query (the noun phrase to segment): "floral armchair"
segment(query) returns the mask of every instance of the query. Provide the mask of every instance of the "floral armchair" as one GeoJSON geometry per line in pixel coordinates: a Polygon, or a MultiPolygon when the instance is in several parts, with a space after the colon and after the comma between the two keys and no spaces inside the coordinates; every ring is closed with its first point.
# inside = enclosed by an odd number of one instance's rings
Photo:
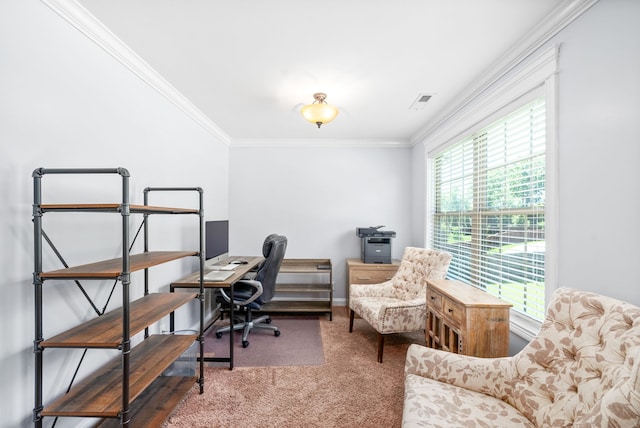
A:
{"type": "Polygon", "coordinates": [[[452,257],[449,253],[428,249],[412,247],[406,247],[399,268],[393,277],[388,281],[378,284],[351,284],[349,300],[350,316],[349,332],[352,332],[355,314],[359,315],[377,331],[378,362],[382,362],[385,335],[394,333],[420,331],[425,329],[426,321],[426,279],[444,279],[452,257]]]}
{"type": "Polygon", "coordinates": [[[559,289],[555,293],[547,311],[547,315],[539,333],[524,349],[513,357],[482,359],[435,350],[412,344],[406,355],[403,427],[572,427],[576,428],[609,427],[640,427],[640,308],[615,299],[573,289],[559,289]]]}

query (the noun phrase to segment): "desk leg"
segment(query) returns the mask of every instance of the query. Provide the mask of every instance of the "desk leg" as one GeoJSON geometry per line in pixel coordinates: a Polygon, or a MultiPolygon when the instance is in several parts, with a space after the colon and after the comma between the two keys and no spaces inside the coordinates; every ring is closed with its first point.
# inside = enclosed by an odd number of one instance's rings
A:
{"type": "MultiPolygon", "coordinates": [[[[234,363],[234,345],[234,332],[233,328],[234,324],[234,305],[231,304],[229,314],[230,319],[229,322],[230,326],[229,339],[229,357],[205,357],[203,352],[200,358],[201,361],[206,362],[229,362],[229,366],[230,370],[233,369],[234,363]]],[[[229,292],[232,297],[234,293],[234,285],[230,284],[229,292]]],[[[214,319],[207,327],[205,330],[207,330],[212,327],[216,319],[214,319]]],[[[202,341],[204,346],[204,333],[203,335],[202,341]]],[[[173,326],[173,317],[171,320],[173,326]]]]}
{"type": "Polygon", "coordinates": [[[232,371],[234,364],[234,303],[233,305],[234,297],[234,286],[233,282],[230,286],[230,293],[231,299],[230,310],[229,315],[230,313],[230,319],[229,321],[230,325],[229,338],[230,342],[229,353],[230,357],[229,358],[229,367],[232,371]]]}
{"type": "MultiPolygon", "coordinates": [[[[172,311],[170,314],[170,322],[169,331],[172,332],[176,330],[174,330],[175,326],[175,313],[172,311]]],[[[174,292],[174,288],[171,284],[170,286],[170,293],[172,293],[174,292]]],[[[163,333],[165,332],[160,332],[163,333]]]]}
{"type": "Polygon", "coordinates": [[[198,346],[200,358],[199,359],[199,376],[198,381],[200,394],[204,394],[204,323],[205,301],[205,296],[204,289],[201,285],[199,292],[200,320],[198,340],[198,346]]]}

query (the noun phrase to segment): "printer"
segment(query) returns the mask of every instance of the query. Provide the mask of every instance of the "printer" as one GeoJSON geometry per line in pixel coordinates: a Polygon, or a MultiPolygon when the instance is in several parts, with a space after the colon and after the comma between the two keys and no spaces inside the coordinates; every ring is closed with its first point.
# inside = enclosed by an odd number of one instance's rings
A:
{"type": "Polygon", "coordinates": [[[396,235],[395,231],[385,231],[379,230],[385,226],[368,227],[360,227],[356,228],[356,235],[361,238],[362,242],[361,249],[361,258],[364,263],[368,263],[391,264],[391,238],[395,237],[396,235]]]}

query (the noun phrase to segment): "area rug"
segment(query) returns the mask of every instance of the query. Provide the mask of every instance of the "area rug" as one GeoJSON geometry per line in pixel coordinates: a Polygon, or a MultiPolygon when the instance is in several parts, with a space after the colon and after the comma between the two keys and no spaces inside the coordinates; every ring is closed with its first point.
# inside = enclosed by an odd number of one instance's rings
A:
{"type": "MultiPolygon", "coordinates": [[[[234,367],[258,367],[319,365],[324,363],[324,356],[320,328],[320,323],[318,317],[300,316],[272,316],[272,324],[278,327],[281,333],[277,338],[271,330],[253,329],[248,336],[249,345],[246,349],[242,347],[242,332],[237,330],[234,334],[234,367]]],[[[205,335],[204,356],[214,356],[225,357],[229,355],[229,338],[226,332],[219,340],[215,335],[215,328],[211,328],[205,335]]],[[[208,367],[228,367],[228,363],[219,363],[207,362],[208,367]]]]}
{"type": "Polygon", "coordinates": [[[348,319],[344,307],[341,311],[334,309],[333,322],[321,317],[320,324],[324,350],[325,364],[311,366],[267,367],[205,368],[204,394],[199,394],[195,385],[165,423],[163,428],[203,428],[226,427],[279,428],[341,428],[348,427],[371,428],[393,428],[401,426],[403,401],[404,364],[407,346],[412,343],[424,343],[424,332],[392,335],[385,342],[384,363],[377,363],[376,332],[364,320],[356,319],[353,333],[348,333],[348,319]]]}

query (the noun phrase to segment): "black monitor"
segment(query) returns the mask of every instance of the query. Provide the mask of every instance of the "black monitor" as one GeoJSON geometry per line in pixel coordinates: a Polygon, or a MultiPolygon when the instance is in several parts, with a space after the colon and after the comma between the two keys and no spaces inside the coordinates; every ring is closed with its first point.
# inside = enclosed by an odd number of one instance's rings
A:
{"type": "Polygon", "coordinates": [[[228,220],[218,220],[214,221],[205,221],[205,259],[207,260],[207,264],[214,264],[228,257],[229,253],[229,224],[228,220]]]}

